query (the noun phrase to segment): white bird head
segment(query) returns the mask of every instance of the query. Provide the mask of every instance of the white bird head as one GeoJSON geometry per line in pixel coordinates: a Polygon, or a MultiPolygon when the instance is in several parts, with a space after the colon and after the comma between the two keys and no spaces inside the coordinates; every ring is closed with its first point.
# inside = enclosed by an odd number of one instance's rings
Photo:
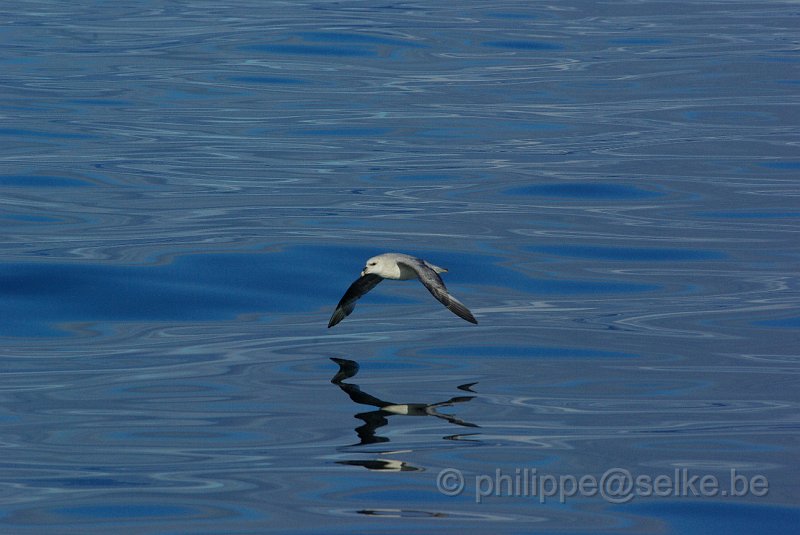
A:
{"type": "Polygon", "coordinates": [[[380,275],[385,269],[385,258],[381,255],[368,259],[364,268],[361,273],[361,277],[367,274],[376,274],[380,275]]]}

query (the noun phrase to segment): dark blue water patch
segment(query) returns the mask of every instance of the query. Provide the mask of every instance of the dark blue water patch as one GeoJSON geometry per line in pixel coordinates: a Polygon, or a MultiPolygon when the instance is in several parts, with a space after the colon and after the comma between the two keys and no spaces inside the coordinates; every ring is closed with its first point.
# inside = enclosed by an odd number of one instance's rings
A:
{"type": "Polygon", "coordinates": [[[574,182],[570,183],[558,183],[536,184],[507,189],[501,192],[508,195],[523,195],[545,197],[598,200],[621,199],[619,200],[649,198],[661,196],[661,194],[656,192],[637,187],[622,184],[604,183],[574,182]]]}
{"type": "Polygon", "coordinates": [[[393,372],[402,371],[410,371],[424,369],[428,366],[424,364],[415,362],[410,362],[399,360],[377,360],[379,361],[370,360],[367,364],[361,367],[362,375],[367,376],[367,373],[371,371],[393,372]]]}
{"type": "Polygon", "coordinates": [[[190,517],[199,516],[202,511],[189,507],[154,503],[150,504],[123,504],[89,505],[55,509],[54,512],[61,515],[72,517],[79,517],[97,520],[106,520],[137,519],[167,517],[190,517]]]}
{"type": "Polygon", "coordinates": [[[301,32],[297,34],[306,41],[311,42],[359,43],[422,48],[427,46],[423,44],[399,39],[359,33],[317,31],[319,32],[301,32]]]}
{"type": "Polygon", "coordinates": [[[95,99],[83,98],[81,99],[71,99],[67,102],[74,104],[89,106],[102,107],[106,106],[111,107],[128,107],[134,105],[133,101],[116,99],[103,99],[99,98],[95,99]]]}
{"type": "Polygon", "coordinates": [[[742,125],[746,124],[750,125],[759,124],[772,124],[778,121],[773,113],[746,111],[724,111],[710,110],[708,111],[686,111],[681,114],[682,117],[690,121],[705,123],[727,124],[742,125]]]}
{"type": "Polygon", "coordinates": [[[371,138],[383,136],[391,132],[393,130],[389,128],[362,128],[345,127],[341,128],[315,129],[298,131],[299,135],[322,136],[353,137],[362,137],[371,138]]]}
{"type": "MultiPolygon", "coordinates": [[[[642,381],[626,385],[626,397],[631,398],[651,398],[655,396],[660,397],[685,398],[689,393],[705,390],[713,386],[713,381],[642,381]]],[[[595,379],[574,379],[550,384],[538,388],[567,389],[583,389],[587,387],[592,387],[596,388],[601,385],[607,385],[612,389],[617,388],[620,382],[616,379],[611,380],[595,379]]]]}
{"type": "Polygon", "coordinates": [[[192,442],[196,441],[209,444],[217,443],[240,444],[246,442],[255,443],[264,442],[264,435],[257,432],[233,431],[229,432],[201,431],[183,431],[178,428],[167,430],[147,430],[135,427],[135,430],[106,433],[103,438],[108,444],[116,442],[130,445],[139,442],[150,444],[173,444],[177,441],[184,442],[192,442]]]}
{"type": "Polygon", "coordinates": [[[474,140],[483,139],[484,133],[479,129],[474,128],[452,127],[439,127],[437,128],[428,128],[420,129],[415,132],[415,138],[420,139],[427,138],[431,139],[448,140],[474,140]]]}
{"type": "Polygon", "coordinates": [[[538,14],[519,12],[503,12],[497,11],[495,12],[486,12],[485,15],[486,17],[499,19],[518,20],[535,20],[540,18],[538,14]]]}
{"type": "Polygon", "coordinates": [[[674,42],[668,39],[652,38],[618,38],[609,40],[608,43],[612,45],[625,45],[644,46],[667,45],[671,44],[674,42]]]}
{"type": "Polygon", "coordinates": [[[77,477],[75,478],[64,478],[42,479],[36,480],[37,486],[48,488],[56,487],[61,488],[115,488],[138,487],[148,486],[144,481],[135,482],[131,481],[125,481],[113,478],[83,477],[77,477]]]}
{"type": "Polygon", "coordinates": [[[657,285],[630,283],[612,281],[560,280],[562,281],[538,280],[534,290],[535,293],[546,295],[595,295],[641,293],[652,292],[660,290],[661,286],[657,285]]]}
{"type": "Polygon", "coordinates": [[[537,123],[517,124],[506,124],[502,126],[510,132],[516,131],[527,132],[534,132],[549,131],[553,132],[558,131],[563,131],[574,128],[572,126],[562,123],[535,122],[537,123]]]}
{"type": "Polygon", "coordinates": [[[756,326],[760,326],[783,329],[800,329],[800,316],[787,318],[754,322],[752,324],[756,326]]]}
{"type": "Polygon", "coordinates": [[[695,249],[665,248],[649,248],[645,247],[635,248],[620,247],[556,245],[557,246],[546,246],[532,247],[528,249],[533,252],[566,257],[632,262],[656,262],[695,261],[712,260],[726,258],[723,253],[715,251],[695,249]]]}
{"type": "Polygon", "coordinates": [[[271,54],[288,55],[331,56],[340,57],[364,57],[377,56],[376,52],[370,49],[350,47],[334,46],[326,46],[295,44],[264,44],[260,45],[248,45],[243,49],[271,54]]]}
{"type": "Polygon", "coordinates": [[[45,175],[0,175],[0,186],[11,187],[44,188],[84,187],[93,185],[91,182],[74,178],[61,176],[45,175]]]}
{"type": "Polygon", "coordinates": [[[780,161],[778,162],[763,162],[758,164],[759,166],[771,169],[784,170],[796,170],[800,169],[800,161],[780,161]]]}
{"type": "Polygon", "coordinates": [[[227,78],[231,81],[245,83],[271,85],[301,85],[308,84],[310,81],[294,78],[270,76],[257,76],[235,76],[227,78]]]}
{"type": "Polygon", "coordinates": [[[800,212],[790,211],[738,211],[703,211],[694,213],[695,216],[704,218],[723,219],[791,219],[800,217],[800,212]]]}
{"type": "Polygon", "coordinates": [[[44,216],[24,215],[18,215],[11,214],[1,217],[6,221],[20,222],[27,223],[51,223],[58,222],[62,221],[62,219],[51,217],[44,216]]]}
{"type": "Polygon", "coordinates": [[[456,175],[450,175],[434,173],[414,173],[412,174],[401,174],[393,176],[395,180],[412,181],[431,182],[438,183],[444,181],[461,180],[463,177],[456,175]]]}
{"type": "MultiPolygon", "coordinates": [[[[618,506],[611,506],[610,510],[615,510],[624,515],[636,515],[659,520],[668,527],[670,533],[691,534],[703,534],[749,535],[757,533],[796,533],[800,522],[800,508],[768,504],[755,504],[738,501],[718,502],[710,498],[676,502],[662,498],[657,501],[645,501],[618,506]]],[[[720,489],[727,489],[731,484],[727,481],[728,475],[718,476],[720,489]]]]}
{"type": "Polygon", "coordinates": [[[632,353],[593,349],[547,346],[510,346],[498,345],[496,346],[464,346],[424,349],[419,351],[419,354],[428,355],[449,355],[465,357],[495,357],[518,358],[568,358],[583,359],[606,358],[636,358],[640,356],[632,353]]]}
{"type": "Polygon", "coordinates": [[[647,449],[680,452],[712,451],[719,452],[732,452],[736,453],[753,452],[767,453],[770,452],[783,452],[787,449],[781,446],[769,445],[764,443],[750,442],[744,440],[728,439],[672,439],[664,437],[660,437],[655,441],[637,441],[636,448],[641,449],[647,449]]]}
{"type": "Polygon", "coordinates": [[[15,128],[0,128],[0,136],[7,136],[17,138],[32,137],[58,139],[97,139],[98,136],[87,134],[80,134],[60,132],[56,132],[40,131],[15,128]]]}
{"type": "MultiPolygon", "coordinates": [[[[276,254],[219,254],[182,256],[168,264],[152,266],[121,266],[115,265],[27,263],[0,264],[0,314],[4,319],[0,324],[0,336],[50,336],[58,334],[53,323],[141,320],[156,321],[196,321],[232,319],[241,313],[262,312],[273,314],[313,310],[323,305],[317,287],[329,278],[327,261],[321,266],[310,257],[314,253],[304,248],[293,248],[276,254]]],[[[358,277],[362,265],[353,270],[352,280],[358,277]]],[[[340,295],[329,301],[332,308],[340,295]]]]}
{"type": "Polygon", "coordinates": [[[530,40],[504,40],[500,41],[488,41],[482,42],[483,46],[516,50],[560,50],[564,48],[564,46],[556,43],[530,40]]]}

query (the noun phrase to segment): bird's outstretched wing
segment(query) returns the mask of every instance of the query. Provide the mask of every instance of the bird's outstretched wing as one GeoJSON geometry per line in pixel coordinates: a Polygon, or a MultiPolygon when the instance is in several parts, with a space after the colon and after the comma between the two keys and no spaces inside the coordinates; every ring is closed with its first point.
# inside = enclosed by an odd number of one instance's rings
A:
{"type": "Polygon", "coordinates": [[[338,304],[329,321],[328,328],[335,326],[353,311],[357,300],[377,285],[383,279],[379,276],[374,274],[367,274],[362,276],[350,285],[338,304]]]}
{"type": "Polygon", "coordinates": [[[416,258],[399,260],[398,264],[402,263],[415,271],[420,281],[438,301],[440,301],[443,305],[461,318],[474,324],[478,323],[474,316],[464,304],[459,301],[448,292],[440,276],[423,260],[416,258]]]}

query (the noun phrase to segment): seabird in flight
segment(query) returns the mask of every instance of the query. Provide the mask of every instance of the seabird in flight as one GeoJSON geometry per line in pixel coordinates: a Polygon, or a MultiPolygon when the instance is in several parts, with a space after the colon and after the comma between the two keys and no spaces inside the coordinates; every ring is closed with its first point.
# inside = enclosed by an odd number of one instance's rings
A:
{"type": "Polygon", "coordinates": [[[351,284],[338,304],[330,319],[328,327],[332,327],[340,322],[354,310],[356,301],[373,288],[384,279],[401,280],[418,279],[429,290],[431,294],[447,308],[463,319],[477,325],[477,321],[465,305],[449,294],[439,274],[448,270],[429,263],[425,260],[401,253],[385,253],[369,259],[359,278],[351,284]]]}

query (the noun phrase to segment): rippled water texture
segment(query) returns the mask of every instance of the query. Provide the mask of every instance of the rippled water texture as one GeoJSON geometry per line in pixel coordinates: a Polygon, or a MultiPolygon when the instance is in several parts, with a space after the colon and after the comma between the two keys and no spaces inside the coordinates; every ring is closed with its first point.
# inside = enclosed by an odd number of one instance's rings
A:
{"type": "Polygon", "coordinates": [[[0,7],[0,216],[3,228],[0,270],[0,453],[0,527],[4,533],[429,533],[789,533],[800,523],[798,474],[799,268],[798,9],[796,2],[685,1],[385,3],[371,2],[32,2],[6,1],[0,7]],[[334,306],[370,256],[385,251],[414,253],[449,269],[443,280],[479,319],[476,327],[447,312],[416,282],[386,282],[371,291],[341,325],[325,328],[334,306]],[[713,477],[725,484],[732,472],[769,490],[697,496],[684,487],[660,496],[632,495],[630,501],[584,491],[560,499],[531,494],[532,473],[545,479],[597,478],[618,469],[643,478],[713,477]],[[464,489],[443,486],[443,475],[461,476],[464,489]]]}

